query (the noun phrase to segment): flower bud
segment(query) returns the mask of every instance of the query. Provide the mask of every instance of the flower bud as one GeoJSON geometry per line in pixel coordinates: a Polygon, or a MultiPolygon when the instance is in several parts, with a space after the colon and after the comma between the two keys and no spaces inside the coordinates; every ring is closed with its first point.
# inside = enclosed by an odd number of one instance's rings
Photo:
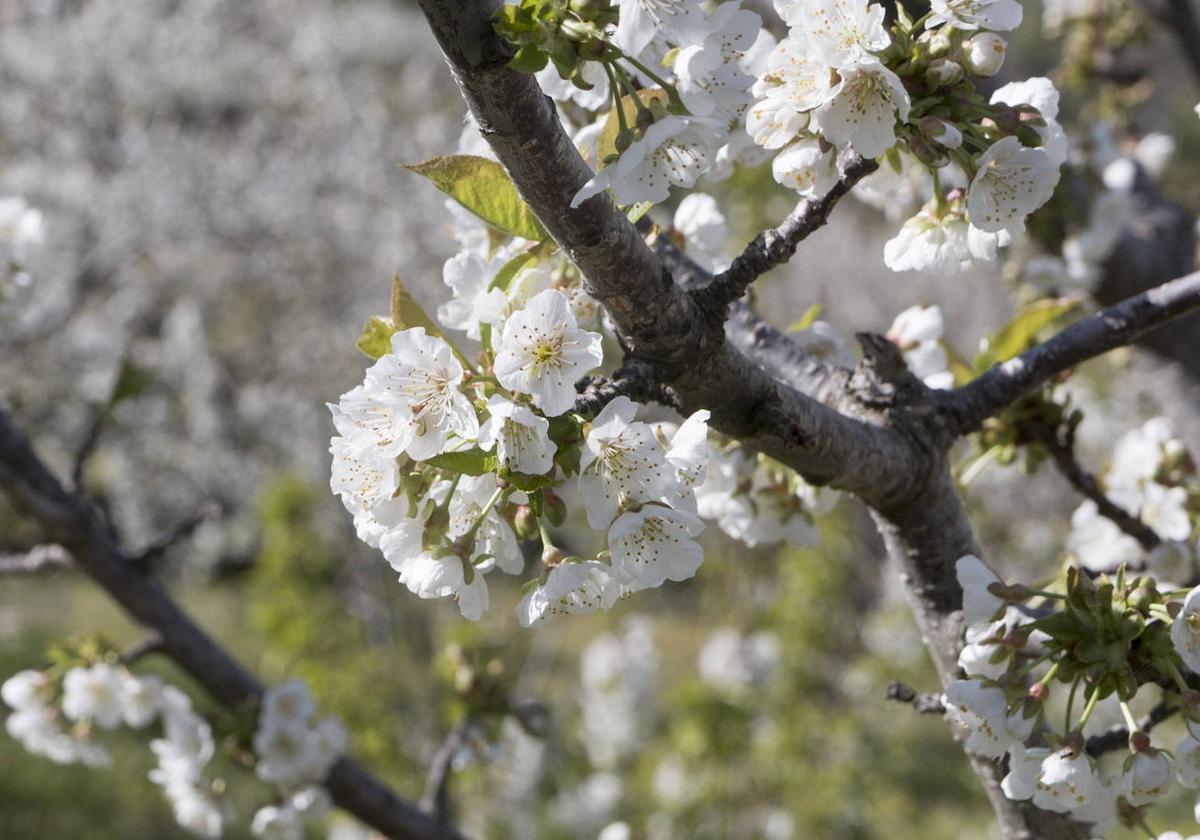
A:
{"type": "Polygon", "coordinates": [[[1129,747],[1132,752],[1146,752],[1151,746],[1151,738],[1147,733],[1141,730],[1136,730],[1129,735],[1129,747]]]}
{"type": "Polygon", "coordinates": [[[513,519],[514,531],[521,540],[531,540],[537,537],[539,532],[537,518],[528,505],[520,505],[516,509],[513,519]]]}
{"type": "Polygon", "coordinates": [[[925,71],[925,77],[928,82],[940,86],[949,86],[957,84],[963,78],[964,74],[962,67],[959,63],[947,58],[939,58],[932,61],[925,71]]]}
{"type": "Polygon", "coordinates": [[[949,163],[949,158],[944,149],[939,145],[930,141],[919,134],[913,134],[908,139],[908,148],[916,158],[928,166],[934,168],[939,168],[949,163]]]}
{"type": "Polygon", "coordinates": [[[1004,62],[1007,46],[1003,37],[991,32],[980,32],[966,41],[962,47],[963,58],[967,69],[978,76],[989,77],[999,72],[1004,62]]]}
{"type": "Polygon", "coordinates": [[[927,116],[920,121],[920,129],[929,139],[946,149],[955,149],[961,147],[963,140],[962,132],[955,125],[931,116],[927,116]]]}
{"type": "Polygon", "coordinates": [[[564,558],[563,552],[555,546],[551,545],[544,546],[541,558],[544,565],[551,568],[561,563],[564,558]]]}
{"type": "Polygon", "coordinates": [[[927,30],[925,34],[928,38],[927,41],[929,53],[934,56],[943,54],[949,51],[952,46],[952,42],[950,38],[943,29],[939,28],[934,30],[927,30]]]}
{"type": "Polygon", "coordinates": [[[631,130],[626,129],[618,133],[613,144],[619,153],[623,152],[630,147],[637,138],[631,130]]]}
{"type": "Polygon", "coordinates": [[[1043,682],[1039,681],[1030,686],[1027,692],[1027,696],[1029,699],[1039,703],[1044,702],[1049,695],[1049,687],[1043,682]]]}
{"type": "Polygon", "coordinates": [[[543,513],[551,525],[557,527],[561,526],[564,522],[566,518],[566,506],[561,498],[549,490],[545,490],[543,494],[543,513]]]}

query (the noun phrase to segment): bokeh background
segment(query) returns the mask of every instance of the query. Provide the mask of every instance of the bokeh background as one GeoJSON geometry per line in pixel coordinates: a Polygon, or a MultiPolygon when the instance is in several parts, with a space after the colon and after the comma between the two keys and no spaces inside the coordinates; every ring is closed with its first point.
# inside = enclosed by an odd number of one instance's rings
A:
{"type": "MultiPolygon", "coordinates": [[[[21,195],[43,212],[47,240],[29,269],[33,282],[0,297],[0,398],[53,464],[66,472],[98,409],[104,411],[98,445],[83,478],[128,546],[141,546],[209,502],[222,511],[168,553],[157,570],[188,609],[268,683],[299,675],[352,732],[353,751],[409,798],[420,794],[428,761],[464,709],[486,690],[549,715],[543,738],[530,736],[512,716],[488,718],[458,755],[453,785],[457,819],[475,837],[593,838],[611,821],[626,820],[636,837],[979,838],[996,836],[987,806],[945,724],[884,699],[893,679],[930,691],[937,685],[897,583],[861,509],[847,499],[823,523],[819,549],[744,548],[709,528],[706,562],[695,581],[640,594],[608,613],[529,633],[514,622],[517,585],[493,590],[494,608],[478,626],[463,621],[452,604],[411,598],[376,552],[355,541],[349,518],[328,489],[328,402],[357,383],[367,362],[353,345],[364,320],[387,309],[390,276],[398,272],[430,311],[447,296],[440,265],[456,250],[441,195],[401,166],[455,150],[465,111],[414,3],[376,0],[0,0],[0,195],[21,195]]],[[[946,316],[948,344],[966,357],[1014,311],[1013,285],[998,268],[946,278],[891,274],[880,258],[900,220],[848,200],[790,264],[756,287],[756,305],[782,328],[816,302],[839,329],[884,331],[898,311],[916,302],[940,304],[946,316]]],[[[145,780],[153,756],[132,736],[109,770],[53,766],[0,735],[0,838],[182,838],[160,791],[145,780]]],[[[1118,107],[1117,138],[1166,131],[1178,144],[1159,184],[1194,217],[1200,206],[1200,123],[1190,109],[1200,95],[1173,37],[1145,16],[1123,57],[1141,72],[1118,107]]],[[[118,646],[137,641],[138,631],[87,581],[65,569],[26,579],[0,578],[0,676],[44,663],[50,646],[99,634],[118,646]]],[[[996,567],[1043,576],[1057,568],[1075,498],[1055,474],[1024,475],[1018,466],[988,468],[967,489],[982,541],[996,567]]],[[[1117,354],[1081,374],[1077,398],[1090,409],[1082,431],[1088,458],[1099,464],[1115,436],[1158,412],[1170,412],[1194,447],[1200,402],[1180,396],[1188,381],[1141,351],[1117,354]]],[[[791,206],[767,169],[708,186],[729,219],[729,253],[791,206]]],[[[1028,2],[1025,27],[1012,38],[1004,79],[1063,71],[1064,42],[1042,26],[1040,5],[1028,2]]],[[[0,500],[0,552],[28,549],[40,536],[0,500]]],[[[1066,117],[1085,113],[1086,83],[1066,93],[1066,117]]],[[[187,686],[185,678],[152,658],[147,664],[187,686]]],[[[1190,819],[1191,802],[1177,795],[1176,812],[1190,819]]]]}

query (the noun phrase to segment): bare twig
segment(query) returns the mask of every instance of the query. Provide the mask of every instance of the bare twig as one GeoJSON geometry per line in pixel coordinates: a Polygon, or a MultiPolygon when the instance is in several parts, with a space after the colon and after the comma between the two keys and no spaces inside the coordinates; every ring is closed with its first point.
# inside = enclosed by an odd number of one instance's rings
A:
{"type": "Polygon", "coordinates": [[[134,567],[143,571],[149,570],[153,563],[175,544],[191,536],[199,526],[205,522],[220,516],[222,512],[220,505],[211,500],[203,503],[187,516],[166,530],[130,559],[134,567]]]}
{"type": "Polygon", "coordinates": [[[454,758],[465,743],[472,724],[471,715],[463,715],[447,734],[444,740],[432,758],[427,774],[425,789],[420,801],[421,808],[442,824],[450,821],[451,806],[449,781],[453,771],[454,758]]]}
{"type": "Polygon", "coordinates": [[[27,552],[19,553],[0,554],[0,576],[19,575],[31,575],[64,568],[71,565],[71,556],[62,546],[55,544],[38,545],[27,552]]]}
{"type": "Polygon", "coordinates": [[[853,156],[843,164],[839,181],[820,199],[807,198],[801,201],[779,226],[760,233],[733,262],[728,269],[692,292],[701,308],[724,313],[727,306],[741,297],[753,282],[764,273],[786,262],[794,255],[800,242],[825,224],[832,209],[862,178],[878,169],[878,161],[853,156]]]}
{"type": "Polygon", "coordinates": [[[611,400],[623,395],[640,402],[656,402],[675,407],[679,400],[658,380],[653,366],[640,360],[627,358],[624,364],[608,377],[589,376],[579,381],[576,386],[578,393],[575,405],[575,411],[587,417],[595,417],[611,400]]]}
{"type": "Polygon", "coordinates": [[[129,665],[152,653],[158,652],[163,649],[163,636],[155,630],[148,630],[140,641],[132,645],[120,654],[119,659],[124,664],[129,665]]]}
{"type": "MultiPolygon", "coordinates": [[[[29,511],[45,530],[70,553],[78,567],[96,581],[135,621],[161,637],[162,651],[226,707],[238,709],[257,702],[263,691],[261,684],[186,615],[158,582],[136,570],[92,505],[79,495],[68,491],[39,458],[5,412],[0,409],[0,488],[29,511]]],[[[387,836],[398,838],[462,838],[453,828],[441,824],[399,796],[350,758],[343,757],[335,763],[324,782],[335,804],[387,836]]]]}
{"type": "Polygon", "coordinates": [[[941,395],[941,407],[959,435],[974,431],[987,419],[1059,374],[1087,360],[1134,341],[1146,333],[1177,317],[1200,308],[1200,272],[1194,272],[1133,297],[1072,324],[1047,341],[993,368],[966,385],[941,395]]]}
{"type": "MultiPolygon", "coordinates": [[[[1122,726],[1115,726],[1101,734],[1092,736],[1087,739],[1086,750],[1092,756],[1097,757],[1104,753],[1128,746],[1129,732],[1127,728],[1122,726]]],[[[1172,705],[1164,700],[1155,705],[1147,715],[1138,722],[1139,729],[1144,732],[1149,733],[1154,727],[1171,717],[1180,709],[1176,706],[1172,705]]]]}
{"type": "Polygon", "coordinates": [[[1025,435],[1041,444],[1050,456],[1058,470],[1081,495],[1095,503],[1099,513],[1114,523],[1125,533],[1137,540],[1144,550],[1150,551],[1162,543],[1161,538],[1152,528],[1117,504],[1106,494],[1096,478],[1079,464],[1074,452],[1074,430],[1070,428],[1052,429],[1049,424],[1030,420],[1021,424],[1021,429],[1025,435]]]}
{"type": "Polygon", "coordinates": [[[97,405],[91,412],[86,430],[76,450],[73,461],[71,477],[71,487],[80,488],[85,468],[99,441],[105,417],[105,411],[97,405]]]}
{"type": "Polygon", "coordinates": [[[898,681],[890,683],[886,690],[885,699],[910,705],[920,714],[932,714],[941,715],[946,712],[941,693],[918,693],[912,687],[898,681]]]}

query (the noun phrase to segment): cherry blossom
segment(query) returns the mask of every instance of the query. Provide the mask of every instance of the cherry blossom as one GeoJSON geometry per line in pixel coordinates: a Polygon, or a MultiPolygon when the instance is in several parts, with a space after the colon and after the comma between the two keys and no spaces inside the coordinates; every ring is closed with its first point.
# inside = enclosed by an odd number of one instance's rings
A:
{"type": "Polygon", "coordinates": [[[519,622],[525,627],[535,627],[560,615],[573,614],[588,614],[608,609],[621,597],[622,587],[606,564],[590,561],[559,563],[549,571],[545,583],[531,589],[517,607],[519,622]]]}
{"type": "Polygon", "coordinates": [[[895,125],[898,118],[902,122],[908,119],[910,98],[898,76],[875,58],[866,58],[841,72],[841,78],[828,101],[816,111],[822,134],[836,146],[850,145],[858,154],[868,158],[878,157],[896,143],[895,125]]]}
{"type": "Polygon", "coordinates": [[[971,224],[984,231],[993,232],[1020,227],[1026,217],[1049,199],[1058,181],[1059,171],[1047,153],[1040,149],[1023,147],[1017,137],[1007,136],[993,144],[978,158],[976,175],[972,178],[967,195],[967,208],[971,224]]]}
{"type": "Polygon", "coordinates": [[[589,525],[597,529],[607,529],[618,512],[625,505],[659,500],[677,491],[674,467],[668,461],[651,428],[645,423],[633,420],[638,406],[626,397],[619,396],[608,404],[594,420],[586,438],[580,464],[579,485],[589,525]]]}
{"type": "Polygon", "coordinates": [[[633,591],[660,586],[667,580],[682,581],[693,576],[703,561],[703,549],[692,539],[704,529],[703,521],[691,514],[655,505],[644,505],[638,510],[623,513],[615,520],[608,533],[608,543],[611,554],[614,574],[633,591]]]}
{"type": "Polygon", "coordinates": [[[495,446],[497,456],[504,467],[521,473],[533,475],[548,473],[552,468],[557,445],[548,438],[548,420],[534,413],[527,405],[515,402],[497,393],[488,399],[488,418],[481,427],[478,445],[487,452],[495,446]]]}
{"type": "Polygon", "coordinates": [[[926,23],[926,28],[931,29],[943,25],[962,30],[986,29],[996,31],[1010,31],[1020,26],[1023,15],[1023,8],[1017,0],[931,0],[931,14],[926,23]]]}

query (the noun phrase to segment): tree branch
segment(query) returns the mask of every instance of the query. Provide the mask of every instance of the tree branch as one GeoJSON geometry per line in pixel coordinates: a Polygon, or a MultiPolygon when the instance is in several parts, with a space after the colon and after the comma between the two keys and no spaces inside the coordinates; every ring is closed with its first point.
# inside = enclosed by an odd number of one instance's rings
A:
{"type": "Polygon", "coordinates": [[[1150,552],[1163,542],[1153,529],[1110,499],[1094,476],[1085,470],[1074,455],[1074,429],[1065,429],[1065,435],[1045,423],[1030,421],[1020,425],[1025,435],[1042,445],[1051,457],[1058,470],[1081,495],[1094,502],[1100,514],[1114,523],[1125,533],[1137,540],[1144,550],[1150,552]]]}
{"type": "MultiPolygon", "coordinates": [[[[162,651],[225,706],[236,709],[257,702],[264,688],[179,608],[159,583],[137,571],[130,557],[115,542],[94,507],[78,495],[67,491],[38,457],[4,411],[0,410],[0,488],[28,509],[54,540],[70,553],[78,567],[96,581],[133,619],[161,638],[162,651]]],[[[461,838],[456,831],[433,820],[414,805],[402,799],[350,758],[343,757],[334,764],[325,783],[335,803],[378,831],[395,838],[461,838]]]]}
{"type": "Polygon", "coordinates": [[[794,255],[800,242],[825,224],[834,206],[862,178],[878,169],[878,161],[855,156],[846,160],[840,171],[840,177],[833,187],[819,199],[804,198],[778,227],[766,230],[759,234],[732,263],[729,268],[691,292],[703,309],[723,314],[730,303],[739,299],[756,279],[768,271],[787,262],[794,255]]]}
{"type": "MultiPolygon", "coordinates": [[[[1096,758],[1106,752],[1128,747],[1129,730],[1122,726],[1114,726],[1105,732],[1088,738],[1086,744],[1086,751],[1096,758]]],[[[1169,718],[1179,711],[1178,707],[1169,704],[1164,700],[1155,705],[1147,715],[1142,720],[1138,721],[1138,726],[1141,731],[1148,733],[1156,726],[1169,718]]]]}
{"type": "Polygon", "coordinates": [[[885,699],[911,705],[918,714],[929,714],[942,715],[946,712],[941,692],[919,693],[910,686],[899,681],[890,683],[886,690],[885,699]]]}
{"type": "Polygon", "coordinates": [[[464,714],[448,733],[431,760],[426,780],[426,786],[420,801],[421,807],[441,823],[449,822],[451,807],[449,780],[453,770],[453,762],[457,753],[464,745],[472,723],[470,715],[464,714]]]}
{"type": "Polygon", "coordinates": [[[221,507],[215,502],[209,501],[202,504],[191,513],[169,528],[157,537],[137,554],[130,558],[130,562],[140,571],[148,571],[156,560],[177,543],[191,536],[200,525],[221,515],[221,507]]]}
{"type": "Polygon", "coordinates": [[[1072,324],[1047,341],[993,368],[966,385],[940,395],[941,409],[949,417],[956,433],[964,434],[977,430],[984,420],[997,414],[1023,396],[1035,390],[1054,377],[1087,360],[1129,343],[1175,318],[1200,308],[1200,272],[1194,272],[1133,297],[1072,324]]]}
{"type": "Polygon", "coordinates": [[[637,359],[627,358],[624,364],[609,377],[587,376],[576,384],[577,395],[574,411],[593,418],[610,402],[618,396],[624,395],[638,402],[657,402],[674,407],[679,403],[674,394],[660,383],[652,365],[637,359]]]}
{"type": "Polygon", "coordinates": [[[71,556],[62,546],[54,544],[38,545],[24,553],[12,553],[0,555],[0,576],[32,575],[48,571],[69,567],[71,563],[71,556]]]}

